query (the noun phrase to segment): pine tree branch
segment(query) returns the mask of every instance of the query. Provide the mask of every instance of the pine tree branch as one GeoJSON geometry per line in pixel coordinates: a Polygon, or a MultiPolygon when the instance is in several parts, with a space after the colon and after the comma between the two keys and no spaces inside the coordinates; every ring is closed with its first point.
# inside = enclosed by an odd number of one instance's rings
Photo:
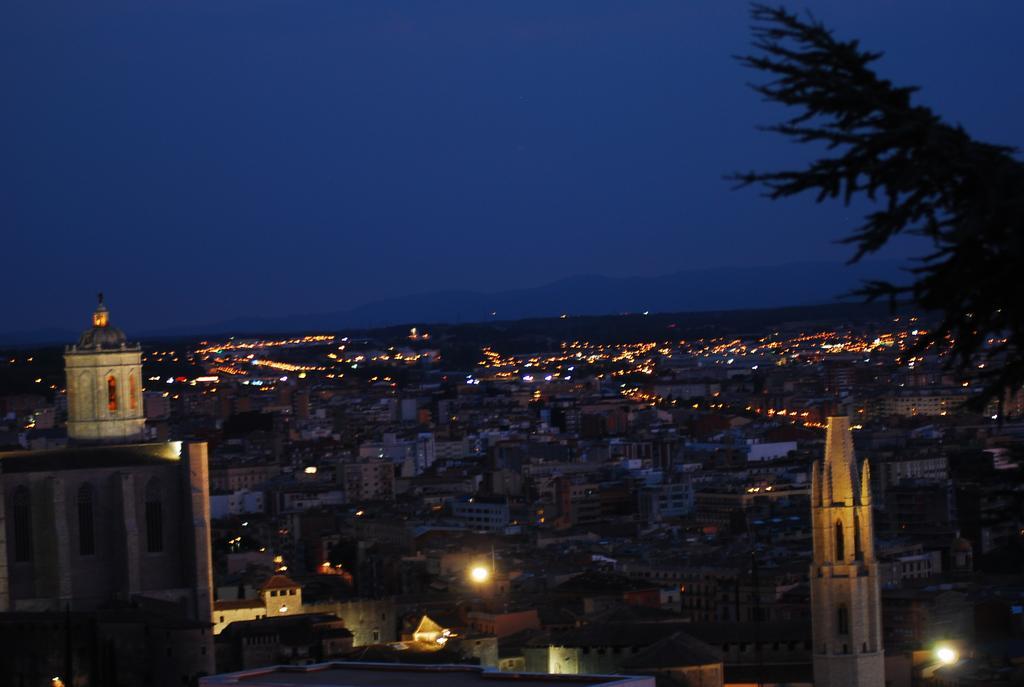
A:
{"type": "Polygon", "coordinates": [[[877,205],[843,241],[854,248],[852,263],[882,249],[898,234],[926,236],[935,248],[908,271],[908,283],[869,282],[853,294],[870,300],[911,298],[917,305],[940,314],[940,326],[923,338],[918,348],[939,350],[952,367],[980,378],[983,391],[973,399],[976,408],[1024,386],[1024,282],[1018,273],[1024,260],[1024,169],[1013,148],[976,141],[959,126],[947,124],[929,108],[911,103],[916,87],[899,87],[880,77],[871,68],[883,53],[864,51],[856,41],[840,41],[814,17],[802,18],[782,8],[752,5],[754,54],[737,57],[740,63],[770,78],[751,87],[767,100],[794,108],[791,118],[764,129],[822,149],[825,154],[802,169],[734,174],[731,178],[741,187],[759,184],[772,200],[813,192],[818,202],[840,198],[847,205],[860,196],[877,205]]]}

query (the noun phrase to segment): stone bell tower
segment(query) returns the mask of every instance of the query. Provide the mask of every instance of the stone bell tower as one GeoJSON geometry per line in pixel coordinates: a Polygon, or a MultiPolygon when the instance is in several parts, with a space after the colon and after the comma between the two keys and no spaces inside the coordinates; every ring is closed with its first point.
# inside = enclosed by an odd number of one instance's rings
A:
{"type": "Polygon", "coordinates": [[[878,566],[875,560],[869,465],[866,459],[859,469],[854,454],[850,425],[848,417],[830,417],[828,421],[824,462],[816,461],[812,469],[812,495],[813,561],[810,572],[812,617],[814,684],[818,687],[872,687],[885,685],[878,566]]]}
{"type": "Polygon", "coordinates": [[[142,390],[141,345],[127,343],[123,332],[109,323],[109,313],[100,293],[98,306],[92,317],[92,327],[83,332],[77,345],[66,346],[64,355],[67,387],[68,413],[67,425],[69,440],[75,443],[131,443],[142,439],[145,423],[142,390]]]}

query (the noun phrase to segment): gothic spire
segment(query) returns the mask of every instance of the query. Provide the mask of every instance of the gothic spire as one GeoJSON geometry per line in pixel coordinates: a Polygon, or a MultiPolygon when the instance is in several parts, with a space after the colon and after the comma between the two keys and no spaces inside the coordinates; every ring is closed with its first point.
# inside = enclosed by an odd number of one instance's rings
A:
{"type": "Polygon", "coordinates": [[[827,426],[824,472],[827,481],[826,490],[830,492],[831,503],[844,503],[851,506],[858,502],[859,485],[849,419],[845,416],[828,417],[827,426]]]}

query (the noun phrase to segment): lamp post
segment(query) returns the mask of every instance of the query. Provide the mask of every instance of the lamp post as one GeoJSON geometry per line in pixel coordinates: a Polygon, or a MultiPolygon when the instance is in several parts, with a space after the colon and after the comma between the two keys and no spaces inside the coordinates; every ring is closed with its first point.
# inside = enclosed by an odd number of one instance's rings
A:
{"type": "Polygon", "coordinates": [[[925,660],[925,664],[920,666],[920,675],[923,680],[932,680],[938,670],[947,667],[954,665],[959,662],[961,655],[957,645],[953,643],[944,643],[936,645],[925,660]]]}
{"type": "Polygon", "coordinates": [[[468,580],[477,590],[480,594],[486,597],[493,596],[497,579],[497,568],[494,548],[492,545],[489,564],[485,559],[477,559],[470,567],[468,573],[468,580]]]}

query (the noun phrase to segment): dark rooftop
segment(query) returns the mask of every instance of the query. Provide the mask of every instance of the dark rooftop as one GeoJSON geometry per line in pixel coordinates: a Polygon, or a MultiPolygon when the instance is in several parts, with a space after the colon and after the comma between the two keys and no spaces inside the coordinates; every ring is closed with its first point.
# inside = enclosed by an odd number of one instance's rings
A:
{"type": "Polygon", "coordinates": [[[30,472],[43,472],[84,469],[131,467],[146,465],[161,465],[180,460],[182,443],[174,442],[121,445],[105,445],[74,447],[48,450],[31,451],[25,450],[0,453],[0,472],[6,474],[30,472]]]}
{"type": "Polygon", "coordinates": [[[624,665],[626,669],[645,670],[714,664],[722,662],[722,655],[718,649],[682,632],[678,632],[655,643],[628,659],[624,665]]]}
{"type": "Polygon", "coordinates": [[[442,682],[448,687],[476,687],[484,684],[499,687],[504,684],[520,687],[554,687],[558,685],[609,685],[637,687],[651,687],[653,680],[647,677],[525,674],[488,671],[472,666],[432,665],[405,665],[332,662],[305,666],[280,666],[202,678],[199,685],[274,685],[278,687],[306,685],[321,685],[343,687],[415,687],[442,682]]]}

